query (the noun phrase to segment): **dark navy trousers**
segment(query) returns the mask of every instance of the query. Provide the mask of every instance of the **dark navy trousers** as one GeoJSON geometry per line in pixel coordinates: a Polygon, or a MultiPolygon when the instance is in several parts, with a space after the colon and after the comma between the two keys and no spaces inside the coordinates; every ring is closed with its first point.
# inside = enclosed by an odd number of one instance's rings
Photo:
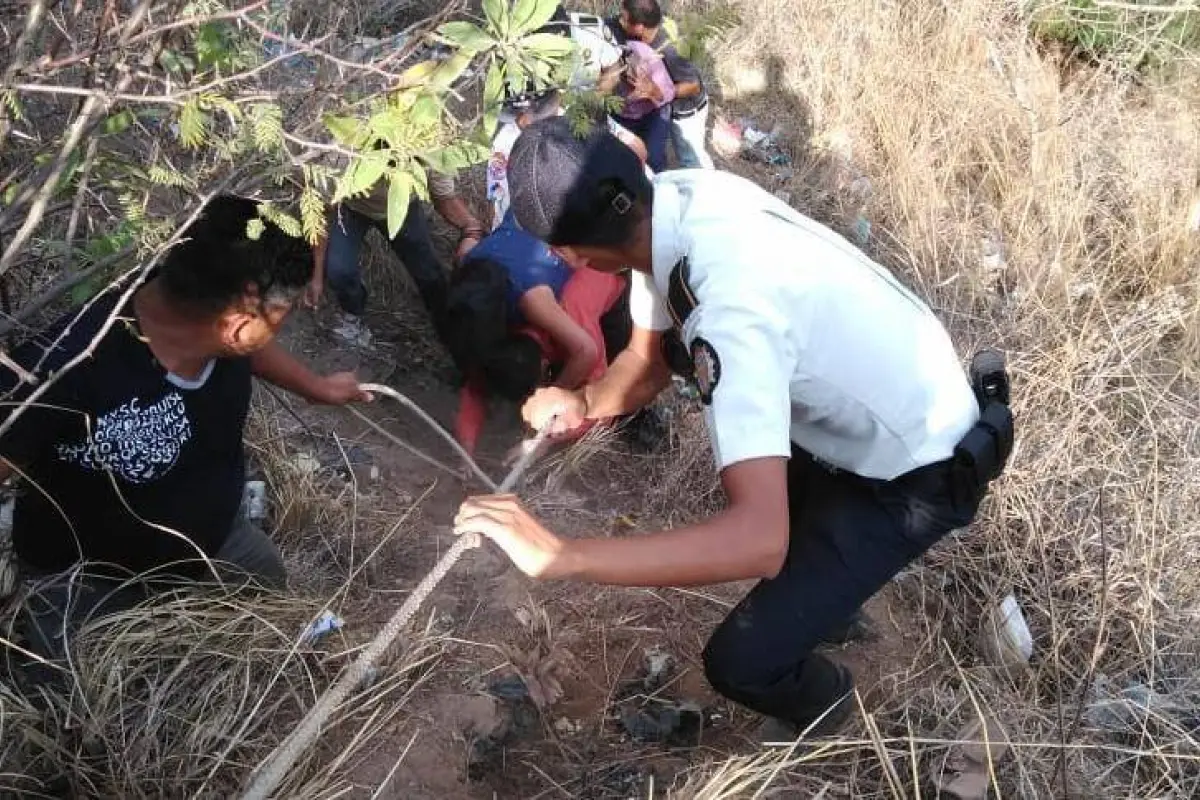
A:
{"type": "Polygon", "coordinates": [[[829,694],[839,682],[834,664],[814,650],[826,635],[844,625],[852,615],[896,574],[949,532],[970,523],[978,508],[979,498],[956,500],[951,487],[949,466],[946,462],[925,466],[891,481],[872,480],[824,466],[806,452],[794,446],[788,469],[790,544],[784,565],[777,577],[759,582],[720,624],[702,654],[708,680],[719,693],[751,709],[804,727],[840,698],[829,694]]]}

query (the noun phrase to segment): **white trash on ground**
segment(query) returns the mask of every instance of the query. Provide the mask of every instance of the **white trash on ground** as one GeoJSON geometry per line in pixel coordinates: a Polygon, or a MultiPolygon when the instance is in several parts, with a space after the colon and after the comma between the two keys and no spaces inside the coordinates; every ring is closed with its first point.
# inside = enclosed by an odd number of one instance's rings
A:
{"type": "Polygon", "coordinates": [[[1014,595],[1010,593],[996,606],[992,607],[985,613],[980,632],[980,648],[993,666],[1004,667],[1020,667],[1028,664],[1033,654],[1033,638],[1023,613],[1014,595]]]}

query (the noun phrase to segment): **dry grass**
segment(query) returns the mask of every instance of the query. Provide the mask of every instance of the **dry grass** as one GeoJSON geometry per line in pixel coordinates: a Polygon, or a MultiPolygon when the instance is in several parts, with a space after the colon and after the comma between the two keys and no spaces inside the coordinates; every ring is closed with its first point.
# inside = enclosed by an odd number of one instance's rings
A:
{"type": "Polygon", "coordinates": [[[754,792],[717,788],[730,774],[768,776],[771,787],[801,786],[826,796],[902,797],[931,792],[926,769],[965,722],[986,707],[1019,746],[997,777],[1001,796],[1188,797],[1200,792],[1200,751],[1194,682],[1200,541],[1197,433],[1197,264],[1200,236],[1187,225],[1200,174],[1200,67],[1185,62],[1165,81],[1132,82],[1116,70],[1059,63],[1036,50],[1009,4],[845,1],[816,4],[756,3],[739,37],[719,54],[718,67],[727,107],[753,116],[763,128],[781,124],[797,157],[796,176],[781,183],[799,207],[849,233],[860,210],[873,226],[868,250],[915,284],[951,327],[963,354],[989,342],[1007,348],[1016,384],[1018,452],[971,532],[944,543],[898,583],[919,610],[926,644],[891,677],[891,701],[872,712],[884,742],[848,742],[825,769],[809,755],[751,757],[715,774],[711,787],[694,782],[679,796],[742,797],[754,792]],[[1012,679],[986,666],[975,645],[982,610],[1013,590],[1037,637],[1030,670],[1012,679]],[[1089,702],[1140,684],[1160,692],[1159,710],[1130,711],[1128,725],[1097,727],[1089,702]],[[861,202],[864,175],[872,192],[861,202]]]}
{"type": "MultiPolygon", "coordinates": [[[[315,600],[289,596],[242,597],[188,594],[98,619],[80,632],[72,644],[70,673],[62,687],[43,688],[42,715],[26,711],[7,720],[4,740],[8,751],[0,791],[48,796],[133,797],[234,796],[253,767],[272,750],[354,654],[338,634],[314,646],[299,642],[302,631],[324,606],[315,600]]],[[[425,635],[345,705],[327,732],[327,746],[313,750],[290,776],[284,789],[288,797],[322,797],[346,790],[356,762],[371,754],[373,737],[390,726],[403,711],[406,698],[440,656],[439,639],[425,635]]]]}
{"type": "MultiPolygon", "coordinates": [[[[1187,226],[1200,174],[1200,67],[1183,61],[1168,79],[1136,82],[1114,69],[1062,63],[1037,49],[1010,3],[835,0],[821,3],[743,3],[744,29],[716,55],[722,95],[715,109],[782,128],[795,159],[793,175],[740,163],[729,165],[791,195],[796,206],[848,233],[861,212],[873,225],[868,250],[915,285],[949,324],[964,355],[985,343],[1006,347],[1015,379],[1019,442],[1013,462],[970,532],[945,542],[895,582],[920,645],[885,673],[847,737],[823,749],[774,748],[681,774],[671,797],[924,797],[967,724],[982,716],[996,721],[1012,747],[992,773],[993,793],[1005,797],[1190,797],[1200,795],[1200,688],[1196,681],[1200,585],[1200,411],[1196,274],[1200,235],[1187,226]],[[1010,674],[988,665],[976,646],[982,612],[1009,591],[1020,600],[1036,637],[1029,669],[1010,674]]],[[[71,784],[90,794],[157,794],[167,786],[227,794],[332,678],[346,653],[296,651],[296,634],[327,597],[342,591],[395,524],[372,523],[349,544],[335,533],[362,525],[351,493],[319,476],[292,474],[288,455],[298,431],[268,421],[255,441],[277,499],[280,532],[307,531],[284,542],[297,572],[309,574],[334,556],[334,568],[295,599],[191,602],[109,619],[80,639],[75,693],[55,697],[50,718],[0,685],[0,781],[28,792],[12,775],[48,780],[69,771],[71,784]]],[[[609,470],[641,474],[643,520],[674,522],[707,512],[718,499],[698,419],[684,413],[673,418],[672,446],[659,457],[582,458],[614,448],[603,436],[545,466],[535,483],[535,502],[552,510],[568,473],[600,488],[611,485],[609,470]]],[[[384,681],[346,705],[341,750],[318,750],[292,780],[288,797],[334,792],[377,731],[405,709],[400,701],[437,650],[436,640],[406,656],[384,681]]]]}

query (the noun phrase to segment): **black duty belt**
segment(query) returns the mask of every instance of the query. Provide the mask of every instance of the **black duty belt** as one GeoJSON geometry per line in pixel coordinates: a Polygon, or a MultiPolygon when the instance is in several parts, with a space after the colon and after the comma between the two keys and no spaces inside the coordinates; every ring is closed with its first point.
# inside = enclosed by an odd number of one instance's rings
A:
{"type": "Polygon", "coordinates": [[[986,348],[973,357],[970,369],[971,385],[980,409],[980,417],[955,448],[951,463],[953,491],[961,502],[977,502],[989,484],[1003,472],[1014,445],[1014,421],[1010,406],[1010,384],[1002,353],[986,348]]]}

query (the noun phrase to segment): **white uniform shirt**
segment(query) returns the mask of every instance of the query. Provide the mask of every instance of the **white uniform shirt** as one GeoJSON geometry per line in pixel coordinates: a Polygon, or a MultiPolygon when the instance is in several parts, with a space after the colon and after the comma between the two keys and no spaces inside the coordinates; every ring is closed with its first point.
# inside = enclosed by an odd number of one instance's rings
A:
{"type": "Polygon", "coordinates": [[[665,304],[671,270],[683,257],[690,261],[690,283],[698,304],[680,331],[683,342],[694,355],[698,338],[707,342],[718,357],[707,420],[719,469],[756,457],[789,456],[791,442],[828,464],[869,478],[888,479],[946,458],[978,418],[978,406],[946,330],[928,307],[887,272],[833,231],[805,217],[749,181],[721,171],[687,170],[655,176],[652,226],[654,275],[633,281],[630,312],[639,327],[663,331],[672,325],[665,304]]]}

